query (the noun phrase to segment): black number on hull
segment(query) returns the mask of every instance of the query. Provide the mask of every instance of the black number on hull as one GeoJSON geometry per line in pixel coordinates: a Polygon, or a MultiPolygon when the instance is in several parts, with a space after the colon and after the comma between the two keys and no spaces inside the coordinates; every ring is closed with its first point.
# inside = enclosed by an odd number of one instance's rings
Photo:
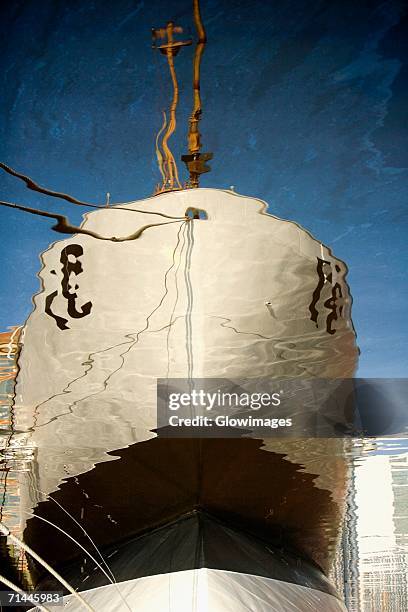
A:
{"type": "MultiPolygon", "coordinates": [[[[90,314],[92,307],[92,302],[88,301],[78,309],[76,302],[78,296],[76,292],[78,285],[73,283],[72,276],[76,277],[83,272],[83,268],[79,258],[83,253],[83,247],[77,244],[73,244],[63,248],[61,253],[60,260],[62,264],[62,278],[61,283],[62,295],[67,301],[67,312],[68,316],[74,319],[82,318],[90,314]],[[69,256],[75,257],[75,261],[70,261],[69,256]]],[[[45,304],[45,312],[55,320],[58,328],[62,330],[69,329],[68,320],[63,317],[56,314],[52,311],[52,306],[54,299],[58,296],[58,291],[55,291],[46,297],[45,304]]]]}
{"type": "MultiPolygon", "coordinates": [[[[319,280],[315,290],[313,293],[312,300],[309,306],[309,310],[311,314],[310,319],[315,322],[317,328],[318,326],[318,317],[319,313],[317,307],[318,303],[320,299],[322,290],[326,282],[331,283],[332,285],[331,296],[324,302],[324,306],[330,311],[326,319],[326,332],[333,336],[337,331],[332,326],[334,321],[336,321],[342,314],[343,310],[343,306],[341,302],[343,297],[342,286],[338,283],[333,284],[333,279],[332,266],[331,262],[318,258],[317,259],[317,272],[319,280]],[[328,266],[328,272],[325,271],[325,266],[328,266]],[[339,306],[337,303],[338,299],[340,302],[339,306]]],[[[340,272],[340,268],[336,263],[335,268],[336,272],[340,272]]]]}

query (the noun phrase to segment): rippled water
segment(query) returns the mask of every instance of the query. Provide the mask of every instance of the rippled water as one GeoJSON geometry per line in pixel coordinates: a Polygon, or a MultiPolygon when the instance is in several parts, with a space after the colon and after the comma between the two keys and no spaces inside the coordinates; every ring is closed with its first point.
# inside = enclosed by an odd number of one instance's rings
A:
{"type": "MultiPolygon", "coordinates": [[[[404,440],[322,440],[237,439],[181,440],[155,438],[156,377],[312,377],[345,378],[353,375],[358,358],[345,265],[298,225],[265,214],[263,203],[228,192],[204,190],[167,194],[136,204],[144,212],[133,215],[134,202],[124,211],[107,210],[87,215],[84,227],[103,235],[120,236],[151,221],[151,211],[182,217],[191,205],[206,211],[207,219],[176,223],[150,230],[139,240],[119,244],[82,235],[55,243],[42,255],[41,291],[34,299],[35,308],[23,328],[15,328],[2,336],[1,393],[2,488],[0,492],[2,519],[9,529],[58,566],[78,554],[74,543],[58,532],[50,539],[50,527],[34,513],[78,538],[79,534],[72,520],[50,496],[74,516],[102,548],[181,514],[198,505],[266,533],[281,545],[289,543],[331,575],[350,610],[397,612],[407,609],[408,449],[404,440]]],[[[20,550],[3,545],[2,553],[28,584],[36,577],[20,550]]]]}

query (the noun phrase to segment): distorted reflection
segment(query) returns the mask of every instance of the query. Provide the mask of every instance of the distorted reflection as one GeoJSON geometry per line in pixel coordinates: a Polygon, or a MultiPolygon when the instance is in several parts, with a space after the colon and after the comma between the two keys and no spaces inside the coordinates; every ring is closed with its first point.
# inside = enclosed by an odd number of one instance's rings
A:
{"type": "MultiPolygon", "coordinates": [[[[110,571],[121,581],[136,577],[123,574],[128,554],[138,555],[142,534],[181,519],[206,524],[210,549],[213,528],[245,549],[242,532],[264,538],[276,559],[298,572],[290,582],[313,587],[335,607],[334,589],[325,576],[330,576],[350,610],[386,610],[391,591],[397,587],[402,603],[407,601],[402,569],[407,560],[402,511],[406,454],[389,454],[387,444],[378,455],[376,445],[340,439],[164,439],[156,437],[156,378],[266,377],[279,378],[349,378],[355,373],[358,354],[351,317],[351,299],[346,279],[347,266],[299,226],[266,214],[265,203],[227,191],[204,189],[162,194],[147,200],[88,213],[83,227],[104,234],[123,235],[144,225],[153,211],[180,217],[180,222],[159,227],[136,242],[102,242],[85,233],[53,244],[42,255],[41,290],[34,298],[34,309],[24,326],[14,328],[1,336],[2,522],[81,591],[110,584],[110,571]],[[382,519],[377,521],[364,475],[370,469],[382,474],[382,519]],[[77,542],[103,561],[112,556],[105,572],[83,555],[77,542]],[[120,543],[132,541],[131,553],[116,554],[120,543]],[[199,211],[184,220],[185,211],[199,211]],[[141,212],[136,216],[129,211],[136,207],[141,212]],[[385,551],[391,565],[384,565],[385,551]]],[[[9,573],[27,586],[56,587],[55,580],[17,546],[2,546],[2,556],[8,560],[9,573]]],[[[157,565],[149,570],[152,576],[170,570],[157,565]]]]}

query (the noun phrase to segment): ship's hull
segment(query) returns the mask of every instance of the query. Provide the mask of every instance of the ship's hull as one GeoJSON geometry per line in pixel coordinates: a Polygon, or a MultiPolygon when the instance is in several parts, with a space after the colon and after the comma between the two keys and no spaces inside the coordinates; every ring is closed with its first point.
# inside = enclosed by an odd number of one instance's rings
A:
{"type": "MultiPolygon", "coordinates": [[[[245,612],[249,610],[259,612],[289,612],[293,610],[308,612],[346,612],[345,606],[335,597],[306,587],[251,575],[203,568],[199,570],[187,571],[129,581],[118,585],[122,595],[118,594],[116,587],[112,586],[103,587],[83,592],[86,599],[94,609],[103,612],[123,612],[127,609],[123,597],[131,609],[140,612],[152,612],[158,610],[162,612],[171,612],[175,609],[179,612],[245,612]]],[[[79,612],[84,607],[71,601],[70,610],[79,612]]],[[[74,599],[70,595],[65,601],[74,599]]]]}
{"type": "Polygon", "coordinates": [[[148,200],[122,205],[125,210],[106,209],[88,214],[82,227],[103,236],[122,237],[148,224],[170,221],[159,214],[182,218],[191,207],[205,212],[207,218],[176,222],[147,229],[138,239],[122,242],[103,241],[83,234],[55,243],[42,255],[41,291],[34,299],[35,307],[26,324],[16,388],[16,429],[24,432],[37,449],[41,491],[53,491],[63,476],[77,474],[92,468],[95,463],[106,460],[106,452],[151,438],[157,425],[156,383],[158,378],[346,378],[353,375],[358,355],[350,315],[351,300],[345,279],[346,266],[297,224],[266,215],[264,202],[220,190],[200,189],[161,195],[148,200]]]}
{"type": "MultiPolygon", "coordinates": [[[[148,224],[167,222],[147,229],[138,239],[121,242],[80,235],[53,244],[43,256],[42,290],[35,298],[35,308],[25,327],[16,388],[16,427],[22,440],[36,448],[31,474],[22,476],[25,510],[35,509],[36,518],[28,519],[24,535],[27,542],[87,594],[97,610],[107,610],[104,598],[109,597],[109,610],[127,610],[118,593],[123,588],[134,610],[191,610],[288,609],[332,611],[344,609],[323,575],[329,571],[338,537],[347,476],[341,440],[280,440],[276,438],[180,439],[157,437],[156,384],[158,378],[280,379],[347,378],[353,374],[357,358],[345,265],[298,225],[267,215],[263,202],[224,191],[201,189],[161,195],[155,198],[89,214],[82,227],[103,237],[122,237],[148,224]],[[92,576],[85,578],[86,565],[72,541],[63,536],[50,540],[50,522],[71,534],[75,530],[70,517],[52,500],[45,501],[50,493],[82,526],[103,551],[195,513],[206,513],[232,530],[235,524],[240,538],[257,537],[269,550],[292,548],[295,561],[305,567],[306,583],[295,570],[292,576],[258,573],[244,557],[242,572],[224,562],[217,568],[207,563],[137,575],[131,569],[119,590],[104,581],[91,588],[92,576]],[[311,586],[316,571],[320,577],[319,586],[311,586]],[[184,219],[186,212],[193,209],[194,219],[184,219]],[[180,218],[171,222],[161,214],[180,218]]],[[[36,565],[31,571],[40,588],[46,578],[36,565]]]]}
{"type": "MultiPolygon", "coordinates": [[[[218,612],[237,611],[278,612],[293,610],[332,612],[346,611],[330,583],[319,569],[291,551],[273,547],[261,539],[224,523],[205,513],[196,511],[138,537],[118,544],[106,552],[110,570],[115,577],[115,583],[107,584],[94,564],[72,564],[64,569],[64,576],[81,594],[92,608],[100,612],[134,610],[145,612],[177,610],[183,612],[218,612]]],[[[58,589],[58,584],[48,579],[39,584],[42,590],[58,589]]],[[[71,610],[81,610],[81,605],[70,595],[65,598],[71,610]]]]}

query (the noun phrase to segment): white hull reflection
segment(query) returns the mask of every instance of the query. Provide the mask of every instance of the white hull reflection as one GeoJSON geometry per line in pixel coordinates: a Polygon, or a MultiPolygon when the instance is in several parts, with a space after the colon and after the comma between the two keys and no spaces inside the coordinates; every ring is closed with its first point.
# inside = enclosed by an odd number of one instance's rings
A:
{"type": "MultiPolygon", "coordinates": [[[[116,587],[112,585],[81,592],[82,595],[95,611],[121,612],[125,611],[123,596],[131,609],[140,612],[171,612],[175,610],[179,612],[245,612],[249,610],[259,612],[289,612],[293,610],[308,612],[346,612],[346,608],[339,599],[331,595],[303,586],[246,574],[225,572],[219,570],[199,569],[143,578],[118,584],[122,597],[118,594],[116,587]]],[[[73,612],[80,612],[84,608],[69,596],[63,599],[67,609],[73,612]]]]}
{"type": "Polygon", "coordinates": [[[116,243],[80,235],[55,243],[43,255],[43,267],[40,273],[43,289],[34,299],[35,308],[26,324],[16,392],[16,430],[27,431],[38,449],[39,489],[48,492],[56,488],[63,476],[79,474],[106,458],[105,452],[147,439],[156,425],[156,378],[221,377],[319,377],[338,378],[352,376],[357,357],[344,264],[299,226],[264,213],[265,205],[258,200],[211,188],[165,194],[140,202],[125,204],[124,208],[146,210],[146,214],[110,209],[89,213],[82,227],[106,236],[122,237],[147,224],[168,220],[147,213],[158,212],[182,218],[190,207],[205,210],[209,219],[151,227],[138,240],[116,243]],[[67,458],[68,449],[80,449],[67,458]]]}
{"type": "MultiPolygon", "coordinates": [[[[80,234],[53,244],[42,256],[41,291],[34,299],[35,307],[25,327],[16,386],[15,428],[37,450],[31,477],[22,477],[27,510],[54,491],[76,516],[82,511],[67,478],[73,475],[82,488],[91,468],[96,491],[109,486],[102,465],[115,457],[106,453],[128,447],[136,449],[134,456],[116,461],[120,478],[145,471],[145,490],[152,481],[157,483],[152,493],[142,491],[146,507],[122,516],[117,532],[123,538],[174,519],[170,504],[161,517],[148,507],[157,508],[168,481],[171,504],[180,497],[179,490],[187,490],[181,511],[197,510],[199,496],[208,500],[205,510],[222,510],[224,519],[234,512],[240,495],[257,496],[252,487],[260,456],[276,454],[276,461],[296,464],[294,480],[301,470],[308,473],[288,499],[294,500],[288,508],[283,494],[281,508],[274,509],[275,498],[267,499],[274,472],[263,474],[261,502],[249,510],[251,525],[267,532],[278,516],[299,532],[302,510],[294,501],[303,499],[311,485],[327,493],[324,524],[316,509],[316,524],[300,543],[302,554],[327,571],[333,551],[329,550],[327,531],[338,531],[346,479],[342,440],[279,441],[267,440],[252,449],[253,440],[234,440],[233,452],[254,458],[244,485],[237,480],[233,495],[224,505],[216,481],[202,493],[200,478],[187,486],[170,462],[176,452],[181,465],[199,457],[193,447],[182,458],[183,441],[176,441],[172,456],[163,440],[155,445],[157,378],[345,378],[353,376],[358,356],[350,314],[351,299],[345,279],[346,266],[297,224],[268,215],[264,202],[218,189],[198,189],[167,193],[145,200],[88,213],[82,227],[104,237],[124,238],[147,224],[167,223],[146,229],[139,239],[117,242],[80,234]],[[174,222],[150,213],[158,213],[182,218],[174,222]],[[183,220],[188,210],[199,219],[183,220]],[[157,474],[166,475],[161,486],[157,474]]],[[[120,588],[127,589],[131,610],[303,610],[336,611],[345,609],[334,595],[281,579],[229,571],[225,568],[198,568],[122,581],[120,588]]],[[[110,610],[123,610],[110,586],[103,585],[86,592],[97,610],[108,611],[104,597],[108,597],[110,610]]],[[[44,539],[35,537],[45,527],[37,522],[25,531],[47,555],[44,539]]],[[[101,528],[100,546],[112,545],[112,535],[101,528]]],[[[57,565],[65,560],[54,550],[48,554],[57,565]]],[[[39,506],[38,514],[51,512],[48,502],[39,506]]],[[[209,458],[218,444],[209,442],[209,458]]],[[[112,508],[120,515],[120,499],[112,508]]],[[[246,509],[239,516],[245,524],[246,509]]]]}

